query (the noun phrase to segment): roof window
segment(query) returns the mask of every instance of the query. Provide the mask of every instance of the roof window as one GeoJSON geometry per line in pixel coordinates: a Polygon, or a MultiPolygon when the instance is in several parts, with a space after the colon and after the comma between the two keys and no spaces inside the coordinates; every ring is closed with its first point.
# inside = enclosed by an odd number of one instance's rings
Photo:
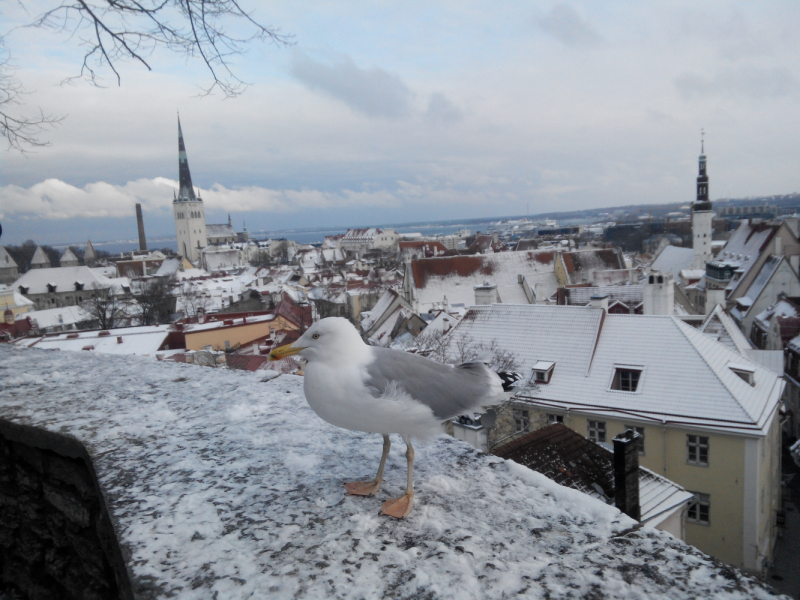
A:
{"type": "Polygon", "coordinates": [[[753,386],[755,385],[754,376],[755,371],[753,368],[746,365],[733,364],[729,364],[728,367],[738,376],[750,385],[753,386]]]}
{"type": "Polygon", "coordinates": [[[532,372],[530,382],[533,384],[548,384],[550,381],[554,370],[555,362],[538,361],[532,368],[532,372]]]}
{"type": "Polygon", "coordinates": [[[624,367],[619,366],[615,368],[610,390],[616,391],[631,392],[637,392],[643,370],[642,368],[624,367]]]}

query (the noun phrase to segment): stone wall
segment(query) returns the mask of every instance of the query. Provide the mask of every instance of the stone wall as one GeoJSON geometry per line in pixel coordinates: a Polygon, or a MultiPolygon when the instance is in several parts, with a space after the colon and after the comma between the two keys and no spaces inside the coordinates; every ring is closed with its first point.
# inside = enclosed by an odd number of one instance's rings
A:
{"type": "Polygon", "coordinates": [[[77,442],[64,438],[53,444],[51,439],[60,437],[27,428],[13,427],[0,423],[0,583],[15,587],[30,600],[79,599],[109,599],[129,597],[124,570],[119,568],[121,563],[119,550],[90,466],[80,454],[85,454],[77,442]]]}

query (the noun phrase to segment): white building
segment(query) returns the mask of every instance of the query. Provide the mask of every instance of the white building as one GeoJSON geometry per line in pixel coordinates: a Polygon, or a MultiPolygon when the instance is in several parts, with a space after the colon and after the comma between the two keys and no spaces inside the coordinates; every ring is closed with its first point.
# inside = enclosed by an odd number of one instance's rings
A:
{"type": "Polygon", "coordinates": [[[179,119],[179,181],[180,189],[173,201],[173,208],[177,240],[178,252],[192,262],[196,264],[200,257],[199,251],[208,245],[204,207],[202,198],[196,194],[193,187],[181,128],[179,119]]]}

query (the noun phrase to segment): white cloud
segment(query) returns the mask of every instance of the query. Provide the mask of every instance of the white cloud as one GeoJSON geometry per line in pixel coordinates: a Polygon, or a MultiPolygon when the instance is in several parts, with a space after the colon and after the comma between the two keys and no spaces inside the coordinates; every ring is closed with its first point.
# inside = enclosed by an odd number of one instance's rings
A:
{"type": "MultiPolygon", "coordinates": [[[[19,220],[40,219],[54,221],[77,218],[87,219],[100,218],[131,217],[135,203],[141,203],[145,213],[170,213],[173,194],[178,186],[176,181],[161,177],[152,179],[142,179],[115,186],[105,182],[95,182],[80,188],[56,179],[49,179],[26,188],[10,185],[0,188],[0,204],[3,208],[0,218],[19,220]]],[[[457,191],[442,181],[427,181],[420,183],[397,181],[394,189],[324,191],[311,189],[279,190],[255,186],[231,189],[217,183],[205,190],[198,188],[208,211],[275,213],[296,213],[312,209],[325,210],[354,207],[392,208],[411,203],[478,203],[491,196],[493,192],[457,191]]]]}

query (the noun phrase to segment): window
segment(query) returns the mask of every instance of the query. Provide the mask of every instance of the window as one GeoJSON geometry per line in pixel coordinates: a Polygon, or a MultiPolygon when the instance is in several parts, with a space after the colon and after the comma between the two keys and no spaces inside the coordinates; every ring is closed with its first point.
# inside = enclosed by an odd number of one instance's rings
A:
{"type": "Polygon", "coordinates": [[[530,419],[528,410],[520,410],[514,409],[515,431],[518,432],[528,432],[530,427],[530,419]]]}
{"type": "Polygon", "coordinates": [[[687,517],[688,522],[696,523],[706,525],[710,524],[710,495],[696,492],[693,492],[695,497],[693,501],[691,501],[688,508],[687,517]]]}
{"type": "Polygon", "coordinates": [[[554,362],[538,361],[532,368],[531,383],[547,384],[550,382],[553,372],[555,364],[554,362]]]}
{"type": "Polygon", "coordinates": [[[588,420],[588,439],[596,443],[606,442],[606,422],[600,421],[588,420]]]}
{"type": "Polygon", "coordinates": [[[687,434],[687,462],[690,464],[708,466],[709,446],[709,437],[687,434]]]}
{"type": "Polygon", "coordinates": [[[632,430],[636,432],[639,436],[637,439],[637,447],[639,455],[645,455],[645,428],[631,425],[624,425],[624,430],[632,430]]]}
{"type": "Polygon", "coordinates": [[[755,384],[754,379],[754,370],[748,366],[744,365],[738,365],[728,364],[729,368],[738,376],[752,386],[756,385],[755,384]]]}
{"type": "Polygon", "coordinates": [[[563,415],[551,414],[547,414],[548,424],[560,423],[563,424],[564,420],[563,415]]]}
{"type": "Polygon", "coordinates": [[[636,392],[638,387],[642,371],[637,369],[616,368],[611,388],[613,390],[629,392],[636,392]]]}

